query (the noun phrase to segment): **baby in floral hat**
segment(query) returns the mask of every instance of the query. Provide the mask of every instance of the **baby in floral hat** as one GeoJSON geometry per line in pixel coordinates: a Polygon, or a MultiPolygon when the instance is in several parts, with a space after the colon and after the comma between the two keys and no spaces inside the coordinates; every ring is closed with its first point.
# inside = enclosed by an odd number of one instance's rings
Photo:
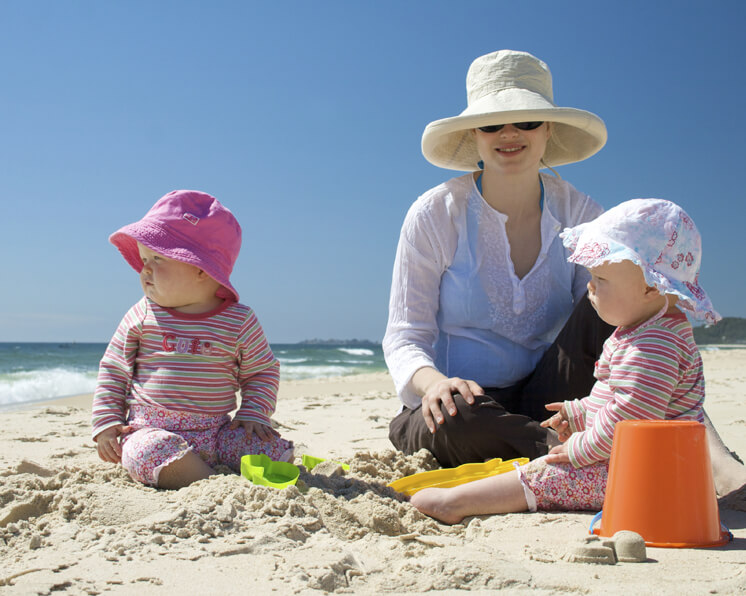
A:
{"type": "Polygon", "coordinates": [[[241,247],[241,228],[233,214],[211,195],[200,191],[176,190],[162,197],[141,220],[120,229],[109,239],[138,273],[145,296],[124,315],[101,361],[93,404],[92,433],[101,460],[121,464],[136,481],[163,488],[178,488],[211,475],[217,463],[238,471],[243,454],[267,454],[271,459],[291,461],[294,447],[273,429],[270,419],[275,407],[279,378],[279,363],[272,352],[253,310],[242,304],[229,278],[241,247]],[[229,414],[236,409],[236,393],[241,398],[232,420],[229,414]]]}
{"type": "MultiPolygon", "coordinates": [[[[630,262],[639,268],[648,287],[657,291],[661,299],[677,306],[695,319],[713,323],[720,319],[698,281],[701,259],[701,238],[692,220],[681,207],[669,201],[658,199],[635,199],[623,203],[602,214],[595,220],[565,230],[561,235],[564,245],[573,251],[568,260],[590,269],[611,264],[630,262]]],[[[593,303],[593,291],[589,286],[589,294],[593,303]]]]}
{"type": "Polygon", "coordinates": [[[426,489],[413,495],[410,501],[424,513],[453,524],[469,515],[544,510],[599,510],[603,505],[615,423],[627,419],[703,420],[704,379],[701,359],[687,315],[713,324],[720,318],[698,281],[701,258],[701,238],[692,220],[677,204],[659,199],[635,199],[616,206],[592,221],[565,230],[560,236],[571,253],[568,260],[586,267],[591,275],[587,295],[603,321],[618,327],[606,341],[595,371],[596,381],[588,397],[545,406],[556,413],[541,425],[557,430],[561,443],[548,454],[510,472],[447,489],[426,489]]]}

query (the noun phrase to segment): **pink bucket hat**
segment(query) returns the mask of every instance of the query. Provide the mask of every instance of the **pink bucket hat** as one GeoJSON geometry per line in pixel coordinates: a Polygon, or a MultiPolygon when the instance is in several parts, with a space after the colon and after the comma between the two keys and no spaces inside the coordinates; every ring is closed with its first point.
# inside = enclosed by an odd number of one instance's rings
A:
{"type": "Polygon", "coordinates": [[[231,284],[229,279],[241,247],[241,228],[234,215],[216,199],[205,192],[187,190],[176,190],[162,196],[140,221],[124,226],[109,237],[110,242],[116,246],[129,264],[139,273],[144,268],[137,246],[138,242],[165,257],[193,265],[204,271],[212,278],[223,286],[216,294],[220,297],[239,300],[239,294],[231,284]]]}
{"type": "Polygon", "coordinates": [[[626,201],[603,213],[595,220],[564,230],[560,235],[565,246],[572,251],[568,261],[590,268],[606,263],[612,263],[630,260],[642,269],[647,284],[658,289],[662,294],[674,294],[679,300],[677,306],[688,312],[693,318],[703,320],[709,324],[716,323],[721,317],[713,308],[711,301],[698,280],[702,255],[700,235],[693,221],[682,208],[670,201],[652,198],[626,201]]]}

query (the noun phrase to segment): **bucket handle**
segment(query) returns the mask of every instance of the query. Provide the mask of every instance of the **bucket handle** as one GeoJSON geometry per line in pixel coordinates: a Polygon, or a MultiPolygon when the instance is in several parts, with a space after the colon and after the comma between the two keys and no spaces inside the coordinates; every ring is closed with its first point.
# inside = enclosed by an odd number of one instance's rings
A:
{"type": "Polygon", "coordinates": [[[594,534],[594,525],[600,520],[602,516],[603,510],[602,510],[595,514],[591,521],[589,529],[589,534],[594,534]]]}
{"type": "Polygon", "coordinates": [[[726,525],[721,522],[723,521],[720,522],[721,530],[722,531],[728,535],[728,542],[729,542],[733,541],[734,537],[732,533],[726,525]]]}

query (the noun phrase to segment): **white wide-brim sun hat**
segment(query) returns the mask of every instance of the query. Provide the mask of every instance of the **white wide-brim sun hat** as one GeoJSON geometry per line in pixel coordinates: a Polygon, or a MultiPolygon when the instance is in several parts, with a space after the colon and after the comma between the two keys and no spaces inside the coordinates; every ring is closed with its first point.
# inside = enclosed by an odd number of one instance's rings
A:
{"type": "Polygon", "coordinates": [[[552,131],[543,159],[544,166],[555,166],[582,161],[599,151],[607,141],[606,127],[600,117],[588,111],[566,107],[558,107],[554,104],[551,72],[546,64],[529,53],[510,50],[500,50],[478,58],[470,65],[466,81],[468,107],[457,116],[434,121],[426,126],[422,139],[422,152],[426,159],[434,165],[448,169],[467,171],[479,170],[479,156],[471,130],[482,126],[534,121],[552,122],[552,131]]]}

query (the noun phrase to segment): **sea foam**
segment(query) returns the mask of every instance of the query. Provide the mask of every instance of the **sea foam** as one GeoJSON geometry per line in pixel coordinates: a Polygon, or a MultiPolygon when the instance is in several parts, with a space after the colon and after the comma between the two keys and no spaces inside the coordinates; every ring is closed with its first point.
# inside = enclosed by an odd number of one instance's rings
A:
{"type": "Polygon", "coordinates": [[[357,356],[374,356],[374,351],[370,349],[364,348],[338,348],[339,351],[352,355],[357,356]]]}
{"type": "Polygon", "coordinates": [[[321,365],[319,366],[298,366],[288,367],[284,369],[281,368],[281,379],[288,380],[298,380],[316,378],[322,378],[344,376],[356,372],[349,367],[343,366],[327,366],[321,365]]]}
{"type": "Polygon", "coordinates": [[[96,372],[80,372],[62,368],[53,368],[52,369],[7,373],[0,375],[0,406],[57,398],[94,392],[96,383],[96,372]]]}

